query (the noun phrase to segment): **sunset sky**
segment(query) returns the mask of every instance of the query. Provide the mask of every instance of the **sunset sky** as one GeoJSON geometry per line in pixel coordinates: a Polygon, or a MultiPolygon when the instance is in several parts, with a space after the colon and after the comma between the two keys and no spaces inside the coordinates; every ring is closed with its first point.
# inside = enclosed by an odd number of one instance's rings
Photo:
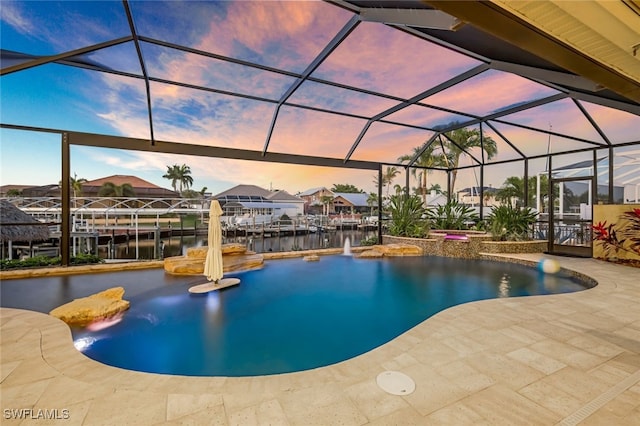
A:
{"type": "MultiPolygon", "coordinates": [[[[148,73],[155,78],[209,87],[255,98],[208,92],[152,81],[150,87],[156,140],[254,150],[263,150],[275,107],[278,100],[308,66],[354,14],[325,2],[305,1],[145,2],[131,1],[131,8],[139,35],[257,64],[268,69],[253,68],[143,42],[142,49],[148,73]]],[[[377,22],[361,22],[310,76],[394,98],[366,94],[313,81],[305,81],[287,101],[291,104],[350,114],[346,116],[285,105],[280,111],[267,151],[344,159],[370,117],[479,65],[479,61],[377,22]]],[[[48,64],[1,77],[1,123],[150,139],[144,80],[53,64],[48,64]]],[[[373,172],[239,161],[73,146],[71,173],[90,180],[116,174],[132,174],[166,188],[171,183],[162,177],[168,165],[185,163],[191,167],[196,191],[206,186],[213,195],[241,183],[281,189],[294,193],[315,187],[349,182],[368,192],[374,191],[373,172]]],[[[52,55],[131,35],[121,1],[93,2],[3,1],[0,11],[2,22],[2,49],[36,55],[52,55]]],[[[511,74],[490,70],[421,101],[424,105],[408,107],[386,117],[386,121],[430,128],[494,112],[513,105],[558,94],[556,90],[511,74]],[[459,114],[432,109],[428,105],[446,108],[459,114]]],[[[2,129],[0,133],[0,184],[48,184],[60,181],[60,144],[58,135],[2,129]]],[[[501,118],[509,122],[605,144],[602,138],[570,98],[501,118]]],[[[377,121],[371,126],[350,159],[390,163],[424,143],[434,132],[377,121]]],[[[495,122],[499,131],[529,156],[587,147],[591,144],[495,122]]],[[[640,140],[640,117],[590,103],[580,102],[614,144],[640,140]]],[[[134,44],[129,42],[97,51],[83,58],[114,70],[141,74],[134,44]]],[[[521,174],[522,163],[486,168],[485,185],[500,186],[507,176],[521,174]]],[[[520,157],[499,135],[489,129],[486,133],[499,144],[495,162],[520,157]]],[[[477,184],[472,170],[460,174],[461,187],[477,184]]],[[[589,159],[591,154],[560,157],[557,165],[589,159]]],[[[545,161],[533,161],[530,174],[544,171],[545,161]]],[[[441,177],[436,172],[431,178],[437,183],[441,177]]]]}

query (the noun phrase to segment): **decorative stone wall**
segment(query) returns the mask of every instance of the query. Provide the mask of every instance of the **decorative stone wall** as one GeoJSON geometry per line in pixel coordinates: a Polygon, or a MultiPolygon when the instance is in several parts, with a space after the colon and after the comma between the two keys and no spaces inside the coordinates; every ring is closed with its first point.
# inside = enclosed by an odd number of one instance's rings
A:
{"type": "Polygon", "coordinates": [[[545,240],[535,240],[531,241],[484,241],[483,243],[482,252],[487,253],[541,253],[546,251],[548,247],[548,242],[545,240]]]}
{"type": "Polygon", "coordinates": [[[477,258],[481,257],[481,253],[539,253],[544,252],[547,248],[547,241],[504,242],[492,241],[490,234],[476,232],[465,234],[465,231],[448,232],[433,232],[429,234],[429,238],[423,239],[403,237],[397,237],[386,235],[383,236],[383,244],[389,244],[400,243],[416,245],[422,248],[425,255],[435,255],[447,257],[468,258],[477,258]]]}

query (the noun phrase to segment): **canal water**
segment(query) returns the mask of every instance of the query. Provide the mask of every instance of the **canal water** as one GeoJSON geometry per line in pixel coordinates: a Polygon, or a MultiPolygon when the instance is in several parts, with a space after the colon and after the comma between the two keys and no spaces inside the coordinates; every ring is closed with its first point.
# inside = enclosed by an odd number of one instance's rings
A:
{"type": "MultiPolygon", "coordinates": [[[[351,246],[359,246],[362,240],[378,236],[376,231],[340,230],[333,232],[308,234],[304,235],[272,237],[246,236],[223,238],[223,243],[240,243],[245,245],[248,250],[260,253],[343,247],[348,236],[351,246]]],[[[140,240],[136,251],[136,243],[133,239],[126,243],[116,244],[115,247],[105,246],[100,246],[98,252],[99,256],[106,259],[134,259],[138,258],[143,260],[156,258],[155,253],[156,248],[153,240],[140,240]]],[[[207,235],[176,236],[161,238],[161,247],[162,257],[167,257],[185,255],[188,248],[207,246],[207,235]]]]}

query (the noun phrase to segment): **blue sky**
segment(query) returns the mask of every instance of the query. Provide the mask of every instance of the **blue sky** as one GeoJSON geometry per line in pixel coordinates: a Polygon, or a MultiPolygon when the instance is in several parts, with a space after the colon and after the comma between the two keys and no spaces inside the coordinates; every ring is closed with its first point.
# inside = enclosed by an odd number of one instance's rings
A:
{"type": "MultiPolygon", "coordinates": [[[[301,73],[353,15],[342,9],[323,2],[177,2],[130,2],[138,34],[295,73],[301,73]]],[[[149,139],[149,129],[144,81],[53,64],[49,64],[1,77],[0,114],[3,123],[149,139]]],[[[478,65],[478,61],[377,23],[362,22],[311,76],[405,99],[478,65]]],[[[367,191],[374,191],[373,172],[261,163],[81,147],[72,147],[71,173],[90,180],[116,174],[131,174],[168,188],[171,183],[161,178],[170,164],[190,165],[196,190],[206,187],[215,194],[241,183],[284,189],[293,193],[315,187],[349,182],[367,191]]],[[[274,104],[154,82],[151,87],[155,137],[160,140],[255,150],[262,150],[274,109],[274,104]]],[[[2,48],[36,55],[56,54],[130,35],[121,1],[90,2],[2,1],[2,48]]],[[[277,101],[295,79],[289,75],[244,67],[143,42],[143,53],[149,73],[156,78],[192,83],[277,101]]],[[[270,151],[344,158],[367,120],[284,106],[281,110],[269,146],[270,151]]],[[[491,70],[425,100],[428,104],[475,114],[484,114],[520,102],[548,96],[557,92],[517,76],[491,70]]],[[[0,183],[43,185],[60,181],[60,145],[57,135],[0,129],[0,183]]],[[[392,100],[307,81],[289,98],[292,103],[370,117],[398,103],[392,100]]],[[[358,160],[395,162],[400,155],[410,153],[432,135],[428,131],[374,122],[351,158],[358,160]]],[[[599,135],[569,99],[508,117],[515,123],[558,131],[601,143],[599,135]]],[[[585,102],[585,107],[616,142],[637,141],[640,118],[585,102]]],[[[465,116],[414,105],[386,117],[390,120],[428,127],[463,120],[465,116]]],[[[141,73],[132,42],[93,53],[88,59],[122,72],[141,73]]],[[[545,153],[548,135],[504,125],[500,133],[521,143],[526,154],[545,153]]],[[[499,187],[507,176],[522,173],[520,164],[488,167],[485,182],[499,187]]],[[[497,160],[517,158],[517,154],[496,134],[489,133],[500,145],[497,160]]],[[[459,174],[462,187],[477,184],[472,171],[459,174]]],[[[560,143],[583,145],[554,136],[552,150],[560,143]]],[[[540,171],[544,170],[543,162],[532,162],[540,171]]],[[[559,161],[576,161],[576,156],[559,161]]],[[[442,181],[436,172],[433,181],[442,181]]],[[[401,176],[395,183],[405,183],[401,176]]]]}

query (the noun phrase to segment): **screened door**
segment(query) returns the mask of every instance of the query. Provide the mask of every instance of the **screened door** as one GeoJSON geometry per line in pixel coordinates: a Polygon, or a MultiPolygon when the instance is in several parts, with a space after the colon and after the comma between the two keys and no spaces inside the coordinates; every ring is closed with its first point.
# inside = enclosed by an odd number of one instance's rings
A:
{"type": "Polygon", "coordinates": [[[582,177],[580,178],[572,178],[552,179],[551,209],[550,218],[550,233],[549,237],[550,245],[549,251],[553,254],[566,255],[581,257],[592,257],[592,217],[593,177],[582,177]]]}

